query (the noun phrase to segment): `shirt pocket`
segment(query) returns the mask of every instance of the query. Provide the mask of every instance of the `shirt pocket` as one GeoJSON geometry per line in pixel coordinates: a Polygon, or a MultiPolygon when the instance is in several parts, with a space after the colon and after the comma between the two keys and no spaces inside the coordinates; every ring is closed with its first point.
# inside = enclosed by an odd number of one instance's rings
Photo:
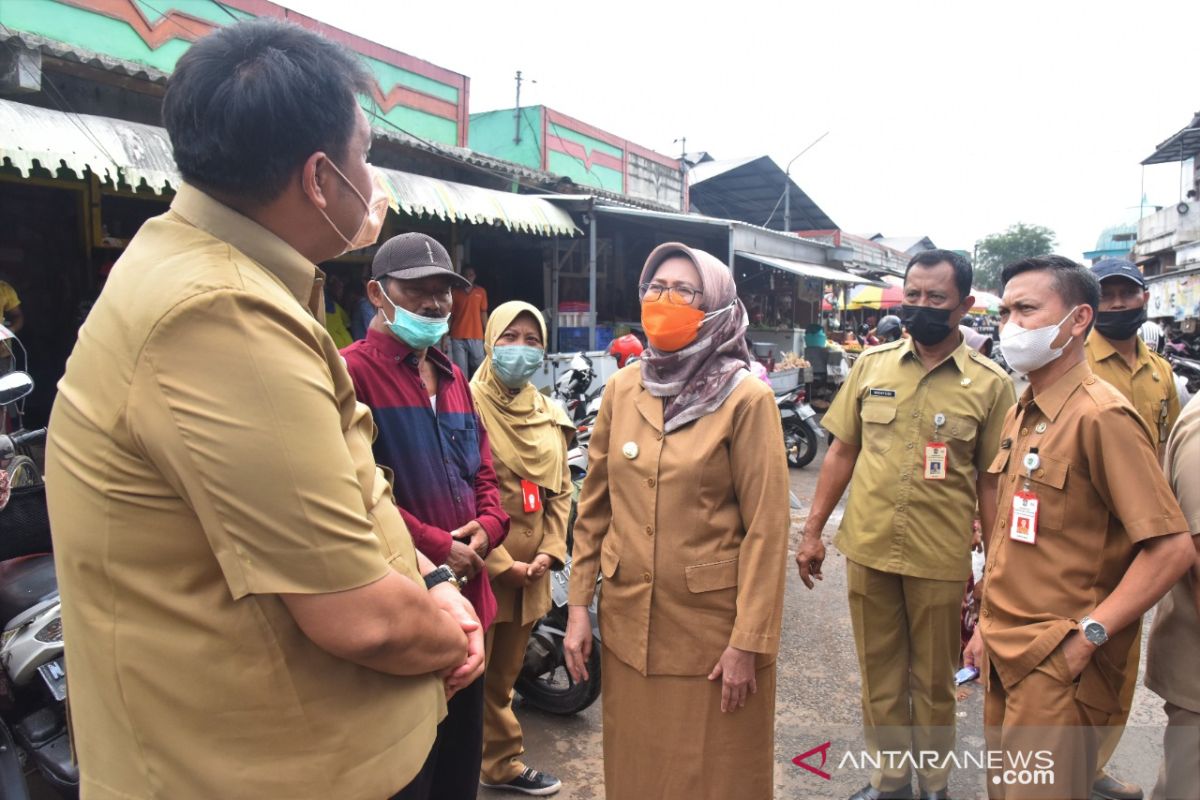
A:
{"type": "Polygon", "coordinates": [[[688,590],[692,593],[697,594],[736,587],[738,580],[738,570],[739,558],[730,559],[685,567],[685,580],[688,590]]]}
{"type": "MultiPolygon", "coordinates": [[[[1038,524],[1039,530],[1047,528],[1054,530],[1061,530],[1064,522],[1067,505],[1067,481],[1069,470],[1068,462],[1040,454],[1040,463],[1030,477],[1030,486],[1038,498],[1038,524]]],[[[1023,489],[1024,483],[1023,469],[1018,486],[1023,489]]]]}
{"type": "Polygon", "coordinates": [[[479,435],[474,419],[465,418],[447,421],[444,425],[445,444],[449,449],[455,465],[460,468],[462,477],[467,483],[472,483],[481,465],[479,449],[479,435]]]}
{"type": "Polygon", "coordinates": [[[877,401],[863,403],[861,414],[863,425],[863,445],[872,452],[884,454],[890,449],[894,432],[894,423],[897,413],[896,405],[877,401]]]}
{"type": "Polygon", "coordinates": [[[974,463],[976,440],[979,425],[977,420],[970,417],[958,415],[947,415],[946,425],[942,427],[939,432],[950,451],[951,455],[960,465],[974,463]]]}

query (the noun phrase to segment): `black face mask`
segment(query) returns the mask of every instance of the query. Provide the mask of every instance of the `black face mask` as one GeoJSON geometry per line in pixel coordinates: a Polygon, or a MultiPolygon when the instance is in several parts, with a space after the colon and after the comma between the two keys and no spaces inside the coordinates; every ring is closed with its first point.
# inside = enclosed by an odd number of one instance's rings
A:
{"type": "Polygon", "coordinates": [[[1106,338],[1119,341],[1127,340],[1136,334],[1138,330],[1147,319],[1147,312],[1145,307],[1133,309],[1127,309],[1120,311],[1098,311],[1095,327],[1106,338]]]}
{"type": "Polygon", "coordinates": [[[951,310],[935,308],[925,306],[903,305],[901,316],[903,324],[915,341],[925,346],[932,346],[940,343],[950,336],[953,329],[949,322],[951,310]]]}

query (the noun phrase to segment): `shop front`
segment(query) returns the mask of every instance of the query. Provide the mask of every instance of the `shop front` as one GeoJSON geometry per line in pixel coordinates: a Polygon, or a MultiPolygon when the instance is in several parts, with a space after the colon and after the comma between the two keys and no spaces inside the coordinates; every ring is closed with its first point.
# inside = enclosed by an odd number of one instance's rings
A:
{"type": "MultiPolygon", "coordinates": [[[[146,220],[166,211],[180,182],[164,128],[96,115],[72,114],[0,99],[0,257],[0,279],[12,285],[20,299],[25,323],[19,334],[29,356],[28,368],[39,386],[26,405],[27,426],[45,424],[54,398],[52,389],[63,372],[79,328],[125,246],[146,220]]],[[[580,231],[567,213],[539,198],[461,184],[383,167],[392,200],[382,239],[411,229],[427,233],[445,244],[459,264],[474,263],[495,302],[519,298],[545,307],[547,298],[540,292],[545,240],[578,238],[580,231]]],[[[321,266],[346,293],[336,299],[348,307],[359,291],[375,248],[366,248],[321,266]]]]}

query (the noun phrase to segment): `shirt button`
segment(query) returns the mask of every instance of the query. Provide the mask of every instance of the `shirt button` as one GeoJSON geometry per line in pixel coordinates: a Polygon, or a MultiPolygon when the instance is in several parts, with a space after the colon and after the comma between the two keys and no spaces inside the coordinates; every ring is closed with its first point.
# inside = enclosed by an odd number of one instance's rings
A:
{"type": "Polygon", "coordinates": [[[645,572],[642,577],[644,582],[648,584],[652,582],[652,576],[650,572],[645,572]]]}
{"type": "Polygon", "coordinates": [[[915,443],[909,442],[905,445],[907,449],[913,449],[915,443]]]}
{"type": "Polygon", "coordinates": [[[1035,475],[1038,477],[1042,477],[1046,474],[1044,468],[1040,468],[1036,470],[1035,475]]]}
{"type": "Polygon", "coordinates": [[[656,483],[655,479],[652,477],[647,479],[647,485],[652,488],[654,487],[656,483]]]}
{"type": "Polygon", "coordinates": [[[652,526],[647,525],[645,528],[645,531],[648,536],[653,536],[653,530],[652,526]]]}
{"type": "Polygon", "coordinates": [[[920,414],[920,410],[916,410],[912,412],[912,417],[915,418],[919,418],[920,414]]]}
{"type": "Polygon", "coordinates": [[[1027,436],[1029,432],[1028,428],[1022,428],[1020,431],[1020,436],[1023,436],[1021,437],[1027,436]]]}
{"type": "Polygon", "coordinates": [[[532,531],[528,529],[524,531],[524,536],[528,537],[532,536],[532,531]]]}
{"type": "Polygon", "coordinates": [[[657,441],[661,441],[664,437],[663,433],[662,432],[658,432],[655,437],[657,441]]]}
{"type": "Polygon", "coordinates": [[[905,510],[905,506],[904,505],[900,505],[898,506],[897,507],[897,511],[903,511],[905,510]]]}
{"type": "Polygon", "coordinates": [[[987,617],[990,617],[990,608],[984,608],[982,611],[983,615],[987,617]]]}

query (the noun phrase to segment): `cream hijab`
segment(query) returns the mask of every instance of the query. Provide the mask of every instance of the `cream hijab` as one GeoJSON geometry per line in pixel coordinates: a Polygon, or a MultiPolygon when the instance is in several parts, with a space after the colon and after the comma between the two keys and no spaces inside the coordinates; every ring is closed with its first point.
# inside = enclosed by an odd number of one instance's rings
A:
{"type": "Polygon", "coordinates": [[[566,457],[566,437],[572,435],[576,429],[563,410],[539,392],[532,384],[526,383],[515,395],[498,379],[492,367],[492,352],[498,338],[523,313],[531,314],[540,328],[543,342],[547,343],[547,329],[544,319],[538,309],[528,303],[513,301],[499,305],[490,316],[484,336],[485,358],[470,384],[477,410],[482,419],[489,438],[493,456],[520,477],[556,493],[563,490],[563,470],[566,457]]]}

